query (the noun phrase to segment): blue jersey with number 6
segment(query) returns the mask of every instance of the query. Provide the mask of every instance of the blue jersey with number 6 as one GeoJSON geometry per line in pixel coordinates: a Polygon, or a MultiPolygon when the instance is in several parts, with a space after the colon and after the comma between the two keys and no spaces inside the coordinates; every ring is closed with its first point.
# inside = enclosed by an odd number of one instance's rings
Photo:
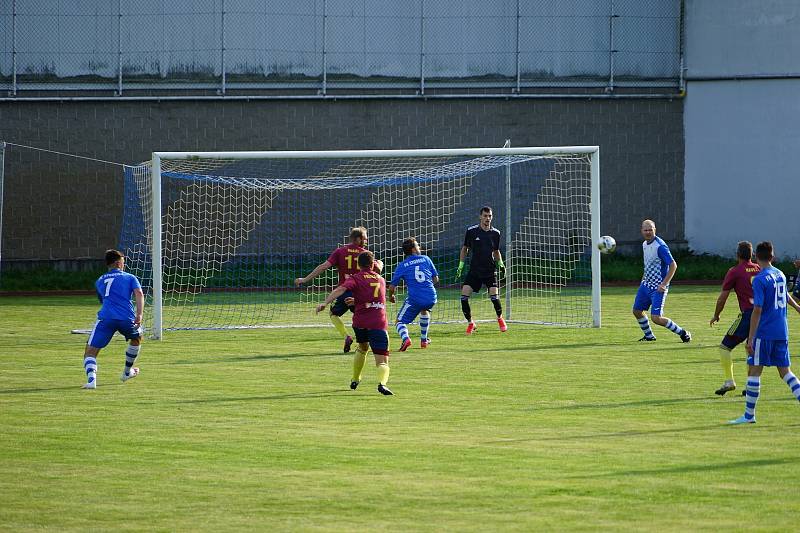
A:
{"type": "Polygon", "coordinates": [[[754,277],[752,282],[753,290],[754,306],[762,307],[761,315],[755,337],[767,340],[788,340],[788,331],[786,305],[787,307],[787,294],[786,279],[783,273],[774,267],[770,266],[754,277]]]}
{"type": "Polygon", "coordinates": [[[117,269],[112,269],[97,280],[95,284],[98,297],[103,305],[97,314],[98,320],[128,320],[133,321],[135,317],[133,304],[131,298],[135,289],[142,289],[139,280],[133,275],[117,269]]]}
{"type": "Polygon", "coordinates": [[[408,291],[408,295],[407,300],[414,303],[423,304],[432,304],[437,302],[437,294],[433,284],[433,278],[438,276],[438,272],[429,257],[424,255],[411,255],[397,265],[392,277],[391,285],[397,287],[401,280],[405,281],[408,291]]]}

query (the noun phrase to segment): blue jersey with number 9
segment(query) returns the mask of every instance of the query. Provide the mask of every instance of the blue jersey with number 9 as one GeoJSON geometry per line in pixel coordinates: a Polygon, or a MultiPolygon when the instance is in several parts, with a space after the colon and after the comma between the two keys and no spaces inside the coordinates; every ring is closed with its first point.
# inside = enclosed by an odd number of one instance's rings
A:
{"type": "Polygon", "coordinates": [[[438,272],[428,256],[415,254],[406,257],[402,262],[398,264],[392,276],[391,285],[397,287],[401,280],[405,281],[408,289],[408,300],[412,302],[423,304],[429,304],[436,303],[437,299],[437,294],[433,284],[433,278],[438,276],[438,272]]]}
{"type": "Polygon", "coordinates": [[[103,305],[97,314],[98,320],[128,320],[133,321],[135,317],[133,304],[131,298],[135,289],[142,289],[139,280],[133,275],[117,269],[112,269],[97,280],[95,284],[98,297],[103,305]]]}
{"type": "Polygon", "coordinates": [[[783,273],[774,267],[770,266],[762,271],[753,278],[753,291],[754,305],[762,308],[760,319],[755,337],[767,340],[788,340],[788,328],[786,315],[787,297],[786,279],[783,273]]]}

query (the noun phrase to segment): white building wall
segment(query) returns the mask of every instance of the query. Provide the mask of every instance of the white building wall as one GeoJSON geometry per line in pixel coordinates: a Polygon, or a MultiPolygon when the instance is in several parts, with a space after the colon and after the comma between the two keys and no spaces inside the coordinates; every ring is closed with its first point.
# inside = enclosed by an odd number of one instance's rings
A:
{"type": "Polygon", "coordinates": [[[686,46],[687,90],[684,113],[685,141],[685,201],[686,239],[694,251],[733,256],[738,240],[772,240],[779,256],[800,257],[800,224],[798,218],[800,203],[800,166],[797,161],[800,150],[800,3],[795,0],[775,0],[755,2],[748,0],[686,0],[686,46]]]}

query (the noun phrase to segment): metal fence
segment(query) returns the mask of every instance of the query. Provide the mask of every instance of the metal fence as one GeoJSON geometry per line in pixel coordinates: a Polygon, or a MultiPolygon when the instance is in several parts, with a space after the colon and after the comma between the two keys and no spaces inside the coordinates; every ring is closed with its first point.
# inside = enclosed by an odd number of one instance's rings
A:
{"type": "Polygon", "coordinates": [[[202,91],[222,95],[257,91],[284,94],[295,91],[323,95],[335,92],[355,94],[373,90],[408,91],[423,95],[432,90],[463,89],[499,90],[511,93],[571,88],[607,92],[625,88],[656,88],[668,93],[682,88],[682,50],[683,0],[292,0],[0,0],[0,89],[13,98],[40,95],[49,91],[90,91],[119,96],[145,91],[202,91]]]}

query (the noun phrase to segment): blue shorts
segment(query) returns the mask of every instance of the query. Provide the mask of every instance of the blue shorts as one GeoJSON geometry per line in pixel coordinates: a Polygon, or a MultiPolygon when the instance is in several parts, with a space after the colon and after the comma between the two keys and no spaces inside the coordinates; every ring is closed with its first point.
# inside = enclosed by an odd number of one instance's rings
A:
{"type": "Polygon", "coordinates": [[[732,350],[741,343],[746,340],[749,334],[750,322],[751,321],[752,309],[750,309],[740,314],[730,327],[721,343],[724,346],[732,350]]]}
{"type": "Polygon", "coordinates": [[[92,330],[89,337],[87,344],[92,347],[100,349],[108,345],[114,333],[118,332],[124,336],[126,340],[137,339],[141,337],[142,331],[141,325],[137,325],[130,321],[122,320],[115,320],[98,320],[92,330]]]}
{"type": "Polygon", "coordinates": [[[646,311],[652,306],[651,314],[661,316],[664,308],[668,290],[662,293],[655,289],[651,289],[642,284],[641,284],[638,289],[633,307],[634,310],[646,311]]]}
{"type": "Polygon", "coordinates": [[[337,298],[334,303],[331,307],[331,314],[341,317],[343,315],[349,310],[354,313],[354,306],[348,306],[345,302],[346,298],[352,297],[352,291],[348,290],[337,298]]]}
{"type": "Polygon", "coordinates": [[[747,357],[747,364],[751,366],[765,366],[786,367],[790,367],[790,356],[788,346],[788,340],[767,340],[756,337],[754,344],[754,355],[747,357]]]}
{"type": "Polygon", "coordinates": [[[383,330],[359,328],[354,327],[356,342],[360,344],[363,343],[368,342],[371,349],[374,354],[383,355],[389,355],[389,339],[387,331],[383,330]]]}
{"type": "Polygon", "coordinates": [[[411,301],[407,298],[398,311],[396,320],[398,323],[411,324],[421,311],[425,310],[430,311],[435,305],[437,301],[421,303],[411,301]]]}

